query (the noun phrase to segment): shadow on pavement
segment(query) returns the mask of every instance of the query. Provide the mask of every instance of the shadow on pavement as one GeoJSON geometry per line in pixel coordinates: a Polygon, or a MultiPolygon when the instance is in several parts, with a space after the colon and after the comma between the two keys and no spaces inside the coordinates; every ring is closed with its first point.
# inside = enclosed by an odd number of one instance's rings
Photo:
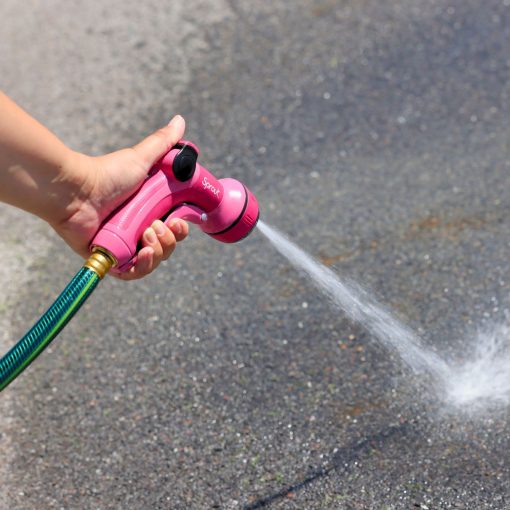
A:
{"type": "Polygon", "coordinates": [[[244,507],[244,510],[256,510],[267,506],[272,503],[306,487],[316,481],[326,476],[333,471],[343,467],[348,468],[346,465],[351,463],[360,458],[363,454],[381,447],[386,440],[401,436],[406,436],[410,428],[411,424],[407,422],[397,426],[392,426],[382,431],[368,437],[359,442],[341,448],[333,455],[329,466],[318,469],[312,472],[304,479],[284,488],[273,494],[261,498],[251,504],[244,507]]]}

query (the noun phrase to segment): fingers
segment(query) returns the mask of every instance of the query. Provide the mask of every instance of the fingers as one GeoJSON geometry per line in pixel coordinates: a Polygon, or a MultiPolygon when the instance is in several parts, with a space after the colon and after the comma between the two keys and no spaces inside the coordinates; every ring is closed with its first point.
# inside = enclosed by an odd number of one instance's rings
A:
{"type": "Polygon", "coordinates": [[[185,121],[180,115],[176,115],[167,126],[161,128],[134,146],[133,149],[141,158],[147,172],[153,165],[160,158],[183,137],[185,129],[185,121]]]}
{"type": "Polygon", "coordinates": [[[189,230],[188,223],[178,218],[174,218],[168,222],[168,227],[173,233],[178,243],[179,242],[187,237],[189,230]]]}
{"type": "Polygon", "coordinates": [[[138,253],[136,264],[128,271],[115,275],[124,280],[130,280],[142,278],[150,273],[164,260],[168,259],[175,249],[176,243],[184,239],[188,233],[188,226],[186,222],[179,219],[171,220],[169,228],[159,220],[155,221],[144,233],[142,237],[142,248],[138,253]]]}

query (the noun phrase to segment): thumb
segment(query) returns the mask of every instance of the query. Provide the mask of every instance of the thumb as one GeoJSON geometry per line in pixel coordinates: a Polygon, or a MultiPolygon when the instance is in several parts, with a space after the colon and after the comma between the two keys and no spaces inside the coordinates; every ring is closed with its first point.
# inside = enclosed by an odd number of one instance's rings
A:
{"type": "Polygon", "coordinates": [[[138,154],[143,162],[146,172],[154,165],[153,164],[164,155],[183,137],[185,129],[185,122],[182,116],[176,115],[167,126],[159,129],[137,144],[133,148],[138,154]]]}

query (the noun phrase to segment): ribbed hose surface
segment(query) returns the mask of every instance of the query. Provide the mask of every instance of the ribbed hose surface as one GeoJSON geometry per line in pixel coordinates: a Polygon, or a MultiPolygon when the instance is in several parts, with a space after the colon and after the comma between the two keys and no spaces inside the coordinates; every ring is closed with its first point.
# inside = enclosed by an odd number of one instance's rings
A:
{"type": "Polygon", "coordinates": [[[25,335],[0,361],[0,391],[3,389],[23,371],[44,349],[58,334],[65,326],[78,310],[95,288],[100,280],[99,276],[93,271],[84,266],[77,274],[47,311],[25,335]]]}

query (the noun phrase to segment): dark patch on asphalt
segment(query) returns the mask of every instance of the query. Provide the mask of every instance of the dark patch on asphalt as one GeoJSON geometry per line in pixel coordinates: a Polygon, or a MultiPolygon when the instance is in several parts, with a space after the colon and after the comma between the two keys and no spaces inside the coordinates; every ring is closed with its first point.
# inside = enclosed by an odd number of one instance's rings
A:
{"type": "MultiPolygon", "coordinates": [[[[324,265],[331,266],[343,262],[349,261],[367,251],[371,252],[392,250],[396,243],[400,245],[406,242],[414,242],[418,240],[443,239],[457,244],[461,241],[463,233],[467,236],[472,235],[473,231],[496,232],[502,222],[508,222],[510,215],[510,205],[504,204],[488,209],[484,209],[477,211],[471,211],[468,215],[464,210],[443,211],[433,212],[423,217],[413,220],[400,229],[382,234],[378,238],[367,241],[362,240],[355,249],[347,250],[337,254],[319,253],[318,258],[324,265]]],[[[347,240],[339,237],[337,244],[345,244],[347,240]]]]}

